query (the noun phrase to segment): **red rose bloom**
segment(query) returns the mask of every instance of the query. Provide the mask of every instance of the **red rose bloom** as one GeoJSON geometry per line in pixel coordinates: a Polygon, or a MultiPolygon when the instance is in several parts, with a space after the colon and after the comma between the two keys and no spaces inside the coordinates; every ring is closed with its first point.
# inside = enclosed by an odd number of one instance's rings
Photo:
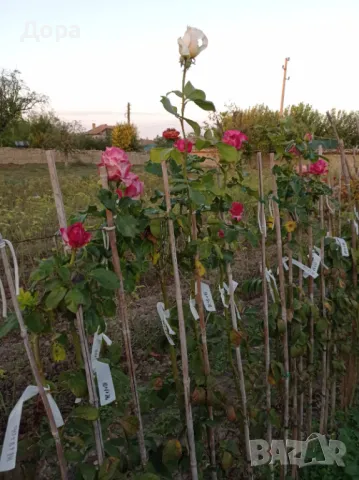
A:
{"type": "Polygon", "coordinates": [[[164,135],[162,136],[168,140],[176,140],[179,138],[180,134],[180,132],[173,128],[169,128],[165,130],[162,135],[164,135]]]}
{"type": "Polygon", "coordinates": [[[78,222],[73,224],[66,228],[61,228],[60,230],[63,241],[73,249],[81,248],[90,242],[91,238],[91,233],[85,231],[83,224],[80,222],[78,222]]]}
{"type": "Polygon", "coordinates": [[[229,212],[234,220],[239,221],[241,220],[244,212],[244,205],[238,202],[233,202],[230,210],[229,211],[229,212]]]}
{"type": "Polygon", "coordinates": [[[223,229],[220,229],[218,232],[218,237],[220,238],[224,238],[225,235],[223,229]]]}
{"type": "Polygon", "coordinates": [[[192,152],[192,149],[194,144],[190,141],[187,139],[178,139],[174,144],[173,146],[178,150],[183,153],[185,152],[190,153],[192,152]]]}
{"type": "Polygon", "coordinates": [[[289,153],[295,156],[300,156],[301,154],[301,153],[294,144],[288,151],[288,153],[289,153]]]}
{"type": "Polygon", "coordinates": [[[238,150],[240,150],[242,146],[243,142],[248,141],[248,137],[242,132],[238,130],[227,130],[226,132],[225,130],[222,140],[222,142],[235,147],[238,150]]]}

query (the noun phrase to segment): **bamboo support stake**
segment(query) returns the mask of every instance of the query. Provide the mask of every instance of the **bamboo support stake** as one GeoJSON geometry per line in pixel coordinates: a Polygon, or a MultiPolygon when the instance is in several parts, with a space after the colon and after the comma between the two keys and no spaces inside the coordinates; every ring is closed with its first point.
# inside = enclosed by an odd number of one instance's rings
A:
{"type": "MultiPolygon", "coordinates": [[[[321,399],[320,422],[320,433],[322,434],[326,433],[325,413],[327,408],[326,403],[327,405],[328,400],[327,395],[327,376],[328,374],[327,369],[328,367],[327,362],[327,358],[328,336],[329,332],[327,328],[325,334],[326,337],[323,342],[322,359],[322,376],[321,399]]],[[[321,240],[321,248],[320,246],[322,263],[321,263],[320,286],[320,290],[322,306],[322,314],[324,318],[326,317],[325,300],[326,293],[325,290],[325,285],[324,268],[323,264],[324,260],[324,238],[322,235],[321,240]]],[[[324,230],[324,199],[321,195],[319,200],[320,222],[320,226],[321,230],[324,230]]]]}
{"type": "MultiPolygon", "coordinates": [[[[209,420],[213,421],[214,418],[213,413],[213,408],[208,401],[208,393],[210,374],[210,365],[208,351],[206,328],[205,315],[201,291],[201,277],[196,269],[195,275],[196,289],[196,301],[198,308],[199,319],[202,348],[202,355],[204,368],[204,372],[206,384],[206,396],[209,420]]],[[[212,469],[211,476],[213,480],[217,480],[216,465],[216,458],[215,437],[213,428],[207,425],[207,433],[210,453],[210,457],[212,469]]],[[[197,239],[197,228],[196,215],[194,211],[192,215],[192,238],[195,242],[197,239]]],[[[198,251],[195,256],[195,263],[200,260],[198,251]]]]}
{"type": "MultiPolygon", "coordinates": [[[[87,384],[89,395],[89,403],[97,409],[99,406],[98,397],[92,367],[91,356],[89,352],[87,338],[84,326],[82,308],[80,307],[76,314],[76,325],[78,333],[85,370],[87,384]]],[[[67,224],[66,217],[61,189],[57,173],[54,151],[47,151],[46,154],[51,182],[59,224],[60,228],[66,228],[67,224]]],[[[93,421],[94,434],[96,449],[99,465],[102,465],[104,458],[104,449],[100,419],[93,421]]],[[[65,253],[70,251],[70,249],[63,241],[63,246],[65,253]]]]}
{"type": "MultiPolygon", "coordinates": [[[[250,440],[250,431],[248,411],[247,404],[247,399],[243,366],[241,354],[241,349],[238,345],[235,350],[236,352],[237,367],[239,376],[242,404],[242,410],[244,426],[245,441],[247,462],[248,462],[248,473],[249,479],[253,477],[251,465],[250,440]]],[[[233,329],[238,332],[238,328],[234,295],[233,284],[233,278],[231,266],[228,262],[226,268],[228,280],[229,294],[230,310],[233,329]]]]}
{"type": "MultiPolygon", "coordinates": [[[[263,311],[264,333],[265,365],[266,398],[267,420],[267,441],[270,446],[272,442],[272,426],[268,412],[271,410],[271,386],[269,381],[270,367],[270,349],[269,326],[268,303],[268,289],[266,277],[266,230],[262,227],[261,236],[261,250],[263,297],[263,311]]],[[[257,154],[257,161],[259,184],[260,212],[260,222],[263,227],[266,221],[265,218],[264,195],[263,174],[262,155],[260,151],[257,154]]]]}
{"type": "Polygon", "coordinates": [[[48,420],[52,436],[53,436],[56,448],[60,472],[62,480],[68,480],[66,461],[57,426],[45,391],[42,382],[41,375],[37,366],[33,351],[32,351],[29,338],[18,301],[16,293],[16,290],[12,276],[11,269],[6,251],[6,244],[0,234],[0,245],[1,255],[13,305],[20,329],[20,332],[28,358],[32,372],[38,388],[40,397],[43,403],[48,420]]]}
{"type": "MultiPolygon", "coordinates": [[[[307,423],[308,435],[311,435],[312,423],[313,397],[313,385],[312,372],[314,365],[314,349],[315,345],[314,340],[314,319],[312,311],[310,314],[309,329],[309,341],[310,345],[308,357],[308,366],[310,370],[310,376],[308,388],[308,400],[307,419],[307,423]]],[[[312,264],[313,238],[313,229],[311,223],[308,227],[308,234],[309,266],[312,264]]],[[[314,281],[312,276],[308,276],[308,290],[309,300],[311,304],[314,304],[314,281]]]]}
{"type": "MultiPolygon", "coordinates": [[[[89,397],[89,403],[96,408],[99,409],[99,403],[97,391],[93,371],[92,363],[87,340],[84,324],[82,305],[80,306],[76,314],[76,326],[79,333],[82,356],[84,361],[84,365],[89,397]]],[[[96,419],[93,423],[95,441],[96,449],[99,465],[102,465],[104,460],[104,449],[101,424],[100,419],[96,419]]]]}
{"type": "Polygon", "coordinates": [[[47,150],[46,155],[51,183],[55,202],[58,219],[58,221],[60,228],[67,228],[67,223],[66,216],[63,199],[57,172],[56,166],[55,155],[55,151],[51,150],[47,150]]]}
{"type": "MultiPolygon", "coordinates": [[[[116,235],[113,214],[110,210],[106,209],[107,229],[109,237],[109,241],[112,254],[112,259],[114,270],[119,280],[120,285],[117,291],[119,314],[123,337],[127,362],[129,373],[131,390],[133,401],[135,414],[139,422],[139,426],[137,434],[141,460],[143,467],[147,462],[147,454],[145,444],[143,425],[140,405],[136,381],[135,366],[132,349],[131,336],[129,325],[128,313],[126,303],[123,277],[118,250],[117,251],[116,235]]],[[[109,190],[108,180],[108,176],[106,167],[99,167],[99,171],[102,188],[109,190]]]]}
{"type": "MultiPolygon", "coordinates": [[[[284,270],[282,261],[283,259],[283,252],[281,231],[280,214],[277,200],[278,196],[276,177],[273,171],[273,192],[274,200],[273,205],[275,225],[276,229],[277,247],[277,254],[279,277],[279,290],[281,306],[281,318],[283,322],[284,331],[283,334],[283,354],[285,375],[284,384],[284,432],[284,441],[288,440],[289,422],[289,401],[290,371],[289,360],[288,337],[287,314],[286,304],[285,283],[284,270]]],[[[274,154],[270,153],[270,167],[272,172],[274,165],[274,154]]]]}
{"type": "Polygon", "coordinates": [[[198,475],[196,455],[194,431],[193,423],[192,408],[190,401],[190,383],[188,359],[186,332],[183,309],[182,296],[178,265],[177,260],[176,244],[174,230],[173,221],[170,217],[171,209],[171,205],[167,167],[165,160],[161,165],[162,169],[164,189],[168,221],[168,229],[169,233],[171,254],[173,267],[178,315],[182,368],[184,392],[185,411],[186,415],[187,433],[189,447],[190,461],[192,480],[198,480],[198,475]]]}
{"type": "MultiPolygon", "coordinates": [[[[299,398],[297,414],[298,431],[297,438],[298,440],[302,440],[302,433],[304,422],[304,393],[302,388],[299,398]]],[[[301,223],[298,230],[298,238],[300,249],[298,257],[298,261],[302,263],[302,251],[301,249],[302,245],[303,231],[301,223]]],[[[299,269],[298,276],[299,292],[299,296],[301,300],[303,297],[303,273],[302,269],[299,269]]],[[[299,363],[298,367],[300,376],[302,376],[304,368],[303,361],[303,356],[301,355],[299,359],[299,363]]],[[[303,166],[302,157],[299,157],[299,172],[301,176],[303,170],[303,166]]],[[[298,390],[298,375],[296,372],[294,380],[295,383],[294,390],[298,390]]]]}

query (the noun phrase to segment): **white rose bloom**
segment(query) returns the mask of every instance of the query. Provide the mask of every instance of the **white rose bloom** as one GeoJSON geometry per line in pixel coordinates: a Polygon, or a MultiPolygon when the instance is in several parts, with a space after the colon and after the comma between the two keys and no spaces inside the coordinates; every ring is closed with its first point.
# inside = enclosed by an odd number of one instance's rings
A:
{"type": "Polygon", "coordinates": [[[204,33],[200,30],[196,28],[188,27],[183,37],[178,39],[179,50],[181,57],[186,58],[194,58],[202,51],[208,46],[208,39],[204,33]],[[199,41],[201,41],[201,45],[199,45],[199,41]]]}

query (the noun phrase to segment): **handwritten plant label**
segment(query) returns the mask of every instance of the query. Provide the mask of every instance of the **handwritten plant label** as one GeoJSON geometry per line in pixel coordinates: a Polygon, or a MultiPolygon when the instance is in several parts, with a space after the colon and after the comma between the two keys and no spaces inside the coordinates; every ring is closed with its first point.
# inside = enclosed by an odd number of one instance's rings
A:
{"type": "MultiPolygon", "coordinates": [[[[316,278],[318,277],[318,273],[314,272],[311,268],[298,261],[294,259],[292,259],[292,263],[302,270],[308,276],[312,276],[310,277],[316,278]]],[[[283,263],[284,261],[286,262],[288,261],[288,257],[284,257],[283,259],[283,263]]]]}
{"type": "Polygon", "coordinates": [[[195,320],[199,320],[199,315],[196,308],[196,300],[191,298],[190,299],[189,304],[191,312],[195,320]]]}
{"type": "MultiPolygon", "coordinates": [[[[203,302],[205,308],[208,312],[212,312],[216,311],[215,305],[209,285],[203,282],[201,282],[201,294],[203,302]]],[[[197,292],[197,285],[196,287],[196,294],[197,292]]]]}
{"type": "Polygon", "coordinates": [[[341,252],[342,256],[347,257],[349,257],[349,253],[348,248],[346,242],[343,238],[336,237],[332,237],[335,239],[336,244],[340,246],[341,250],[341,252]]]}
{"type": "Polygon", "coordinates": [[[103,333],[99,334],[95,332],[91,355],[92,367],[97,377],[100,401],[101,406],[107,405],[111,403],[116,400],[116,395],[111,372],[110,367],[107,363],[101,362],[98,360],[101,351],[102,341],[105,341],[106,345],[111,345],[112,343],[108,336],[103,333]]]}
{"type": "MultiPolygon", "coordinates": [[[[0,472],[6,472],[14,469],[16,465],[16,460],[18,445],[18,437],[23,405],[26,401],[37,395],[39,391],[37,386],[28,386],[24,391],[10,414],[7,425],[0,461],[0,472]]],[[[63,426],[64,424],[61,414],[57,405],[50,393],[46,393],[55,421],[57,427],[63,426]]]]}
{"type": "MultiPolygon", "coordinates": [[[[313,251],[312,256],[312,260],[311,269],[316,275],[318,272],[318,270],[321,263],[321,256],[315,252],[313,251]]],[[[303,275],[304,278],[306,278],[309,276],[307,272],[306,271],[303,275]]]]}
{"type": "Polygon", "coordinates": [[[165,306],[163,302],[158,302],[157,305],[157,311],[160,318],[163,330],[167,339],[170,344],[170,345],[174,346],[174,342],[172,338],[171,339],[171,335],[175,335],[175,333],[171,327],[168,321],[169,317],[170,319],[170,314],[169,310],[165,310],[165,306]]]}

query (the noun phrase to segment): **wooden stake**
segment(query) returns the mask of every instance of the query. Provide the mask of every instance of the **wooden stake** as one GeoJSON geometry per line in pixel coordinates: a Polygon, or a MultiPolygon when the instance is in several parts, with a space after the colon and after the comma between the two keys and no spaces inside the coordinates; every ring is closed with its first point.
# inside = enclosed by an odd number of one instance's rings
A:
{"type": "MultiPolygon", "coordinates": [[[[314,365],[314,319],[312,311],[310,314],[309,329],[309,339],[310,345],[308,357],[308,366],[310,370],[310,376],[308,388],[308,397],[307,420],[307,432],[309,436],[311,434],[312,424],[313,395],[313,385],[312,372],[314,365]]],[[[308,265],[310,266],[312,263],[313,255],[312,257],[313,247],[313,231],[311,223],[308,227],[308,244],[309,256],[308,265]]],[[[311,304],[314,304],[314,281],[312,276],[308,276],[308,288],[309,300],[311,304]]]]}
{"type": "MultiPolygon", "coordinates": [[[[84,364],[90,404],[96,408],[99,408],[98,396],[92,368],[91,356],[89,352],[87,338],[84,326],[82,307],[80,307],[76,314],[76,325],[80,341],[82,355],[84,364]]],[[[54,151],[47,151],[46,153],[49,171],[55,202],[60,228],[67,228],[67,223],[62,194],[57,172],[54,151]]],[[[104,458],[104,450],[101,424],[99,419],[93,422],[94,434],[96,449],[99,465],[102,465],[104,458]]],[[[66,254],[71,250],[63,241],[63,247],[66,254]]]]}
{"type": "MultiPolygon", "coordinates": [[[[327,356],[328,328],[325,333],[326,337],[323,343],[322,356],[322,378],[321,399],[320,422],[320,433],[322,434],[326,433],[325,415],[327,400],[327,356]]],[[[325,300],[326,295],[325,290],[325,285],[324,268],[323,264],[324,260],[324,235],[321,238],[321,261],[322,259],[321,267],[320,284],[320,288],[322,307],[322,313],[324,319],[326,317],[325,300]]],[[[320,222],[321,230],[324,230],[324,199],[321,195],[319,200],[320,222]]]]}
{"type": "MultiPolygon", "coordinates": [[[[298,407],[297,420],[299,416],[298,426],[298,430],[297,439],[302,441],[302,433],[304,422],[304,393],[302,388],[299,398],[299,403],[298,407]]],[[[302,245],[303,231],[301,223],[298,230],[298,238],[300,249],[298,257],[298,261],[302,263],[302,251],[301,249],[302,245]]],[[[300,268],[298,274],[299,292],[299,296],[301,300],[303,297],[303,272],[300,268]]],[[[303,356],[301,355],[299,359],[299,373],[302,378],[304,368],[303,363],[303,356]]],[[[299,172],[301,176],[303,169],[302,157],[299,157],[299,172]]],[[[296,371],[294,380],[295,382],[294,390],[298,390],[298,374],[296,371]]]]}
{"type": "MultiPolygon", "coordinates": [[[[206,389],[207,404],[209,419],[213,421],[213,408],[208,401],[208,392],[210,376],[210,366],[207,341],[206,328],[205,315],[201,291],[201,278],[196,268],[195,274],[196,290],[196,301],[198,308],[199,319],[202,347],[202,354],[206,384],[206,389]]],[[[216,465],[216,458],[215,437],[213,428],[207,425],[207,432],[212,470],[211,474],[212,480],[217,480],[216,465]]],[[[192,215],[192,238],[195,242],[197,239],[197,228],[196,215],[194,211],[192,215]]],[[[200,261],[198,250],[195,256],[195,262],[200,261]]]]}
{"type": "MultiPolygon", "coordinates": [[[[107,228],[112,255],[112,261],[115,272],[120,282],[120,286],[117,292],[119,315],[122,331],[128,368],[129,372],[130,382],[135,414],[139,422],[139,428],[137,434],[142,466],[146,465],[147,461],[147,455],[145,445],[143,425],[136,380],[135,367],[133,356],[131,338],[128,315],[125,296],[124,283],[119,254],[117,249],[116,234],[114,223],[113,214],[110,210],[106,209],[107,228]]],[[[104,167],[99,167],[99,171],[102,188],[109,190],[107,169],[104,167]]]]}
{"type": "Polygon", "coordinates": [[[284,433],[284,441],[288,440],[289,422],[289,399],[290,371],[289,360],[288,337],[287,312],[286,305],[285,282],[283,263],[282,264],[283,256],[283,252],[281,230],[280,215],[278,203],[276,200],[278,196],[276,177],[272,170],[274,166],[274,154],[270,153],[270,167],[273,174],[273,192],[274,200],[273,205],[277,244],[277,256],[279,276],[279,290],[281,305],[281,318],[283,322],[283,354],[285,375],[284,384],[284,433]]]}
{"type": "MultiPolygon", "coordinates": [[[[272,425],[268,413],[271,409],[271,386],[269,382],[270,366],[270,349],[269,326],[268,303],[268,289],[266,277],[266,231],[262,227],[261,236],[261,253],[262,273],[263,295],[263,306],[264,338],[265,360],[265,372],[266,394],[267,424],[267,441],[270,446],[272,442],[272,425]]],[[[262,156],[261,152],[257,152],[257,161],[259,185],[260,213],[260,222],[263,227],[266,221],[265,218],[264,193],[262,156]]]]}
{"type": "MultiPolygon", "coordinates": [[[[84,365],[89,397],[89,403],[96,408],[99,409],[99,402],[93,371],[92,363],[87,340],[84,324],[82,305],[80,306],[76,314],[76,326],[79,333],[82,356],[84,361],[84,365]]],[[[102,465],[104,460],[104,449],[101,424],[99,419],[93,422],[94,433],[96,449],[99,465],[102,465]]]]}
{"type": "MultiPolygon", "coordinates": [[[[248,412],[247,405],[247,399],[243,366],[241,355],[241,349],[239,345],[235,350],[236,352],[237,367],[239,376],[242,404],[242,410],[244,426],[245,439],[246,453],[248,465],[248,474],[249,478],[253,478],[251,464],[250,441],[250,433],[248,412]]],[[[234,330],[238,333],[238,328],[234,295],[233,284],[233,279],[231,267],[230,263],[227,263],[226,268],[228,280],[229,294],[230,308],[232,324],[234,330]]]]}
{"type": "Polygon", "coordinates": [[[174,231],[173,221],[170,217],[171,209],[171,205],[167,167],[165,160],[161,165],[162,169],[164,189],[167,212],[169,236],[174,276],[179,327],[180,343],[182,366],[184,393],[187,433],[189,447],[190,461],[192,480],[198,480],[198,475],[196,455],[194,431],[193,424],[192,407],[190,401],[190,381],[188,361],[187,345],[186,330],[184,318],[181,287],[177,260],[176,243],[174,231]]]}
{"type": "Polygon", "coordinates": [[[58,219],[58,221],[60,228],[67,228],[67,223],[66,216],[62,194],[59,181],[56,167],[55,152],[54,150],[47,150],[46,155],[51,183],[55,202],[58,219]]]}
{"type": "Polygon", "coordinates": [[[20,329],[20,333],[23,341],[26,352],[35,381],[48,418],[50,429],[55,442],[57,454],[61,477],[62,480],[68,480],[66,461],[57,426],[45,391],[42,382],[41,375],[37,366],[33,351],[32,351],[29,338],[18,301],[16,293],[16,289],[13,280],[10,266],[6,251],[6,244],[0,234],[0,248],[4,269],[8,284],[13,305],[20,329]]]}

